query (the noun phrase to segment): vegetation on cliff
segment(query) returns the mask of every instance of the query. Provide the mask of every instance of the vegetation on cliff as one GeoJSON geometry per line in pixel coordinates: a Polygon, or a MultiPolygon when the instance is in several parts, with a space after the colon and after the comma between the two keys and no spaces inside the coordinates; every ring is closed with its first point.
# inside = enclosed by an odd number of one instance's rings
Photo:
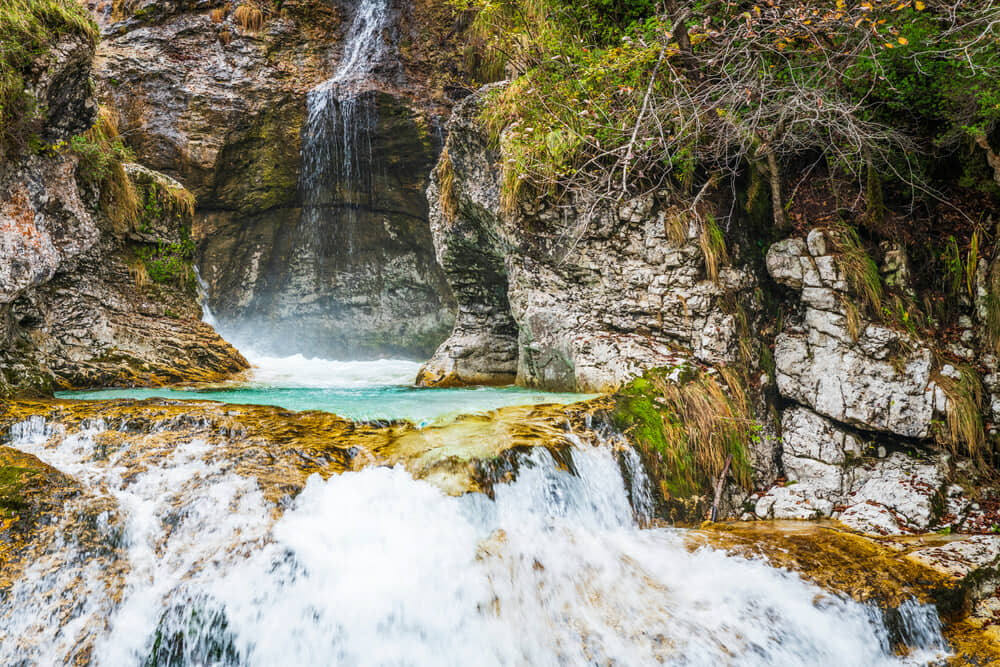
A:
{"type": "Polygon", "coordinates": [[[868,322],[883,322],[933,346],[938,370],[953,369],[939,383],[949,396],[949,416],[939,430],[939,441],[956,451],[987,459],[993,444],[985,442],[982,369],[950,351],[968,317],[985,322],[985,348],[1000,340],[1000,228],[991,213],[1000,209],[1000,8],[999,2],[770,0],[764,2],[671,0],[656,5],[641,0],[566,2],[562,0],[456,0],[474,16],[473,32],[491,54],[494,77],[507,76],[511,82],[488,92],[480,120],[502,154],[502,207],[508,212],[541,195],[556,203],[598,199],[614,207],[637,197],[652,198],[682,230],[699,224],[705,238],[753,235],[757,245],[815,227],[827,229],[849,288],[850,303],[843,303],[851,336],[856,340],[868,322]]]}
{"type": "Polygon", "coordinates": [[[1000,113],[998,3],[958,3],[958,8],[919,1],[846,3],[842,0],[747,2],[668,2],[660,12],[644,1],[572,3],[470,0],[480,35],[486,35],[494,56],[519,77],[495,96],[484,118],[502,145],[508,194],[530,185],[534,190],[568,192],[579,189],[616,199],[666,189],[695,208],[707,191],[753,170],[770,185],[775,223],[788,225],[787,205],[797,192],[784,182],[797,168],[816,169],[855,184],[855,193],[867,194],[868,215],[880,218],[884,183],[897,184],[896,196],[909,199],[940,196],[935,181],[941,162],[979,145],[975,159],[965,161],[966,186],[999,192],[989,172],[977,169],[985,160],[1000,113]]]}
{"type": "Polygon", "coordinates": [[[6,0],[0,7],[0,112],[0,160],[24,150],[43,123],[46,111],[34,97],[28,84],[31,70],[38,58],[47,51],[60,36],[67,34],[79,34],[96,46],[99,34],[97,27],[88,13],[76,0],[6,0]]]}

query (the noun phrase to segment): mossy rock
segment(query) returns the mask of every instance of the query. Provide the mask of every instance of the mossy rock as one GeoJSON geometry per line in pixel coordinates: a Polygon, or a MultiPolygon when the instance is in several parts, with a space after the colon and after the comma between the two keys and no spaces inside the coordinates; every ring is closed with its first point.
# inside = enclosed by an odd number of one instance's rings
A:
{"type": "Polygon", "coordinates": [[[0,594],[14,583],[24,565],[26,552],[43,526],[57,515],[66,501],[79,493],[79,485],[72,479],[32,455],[24,453],[10,447],[0,446],[0,594]]]}

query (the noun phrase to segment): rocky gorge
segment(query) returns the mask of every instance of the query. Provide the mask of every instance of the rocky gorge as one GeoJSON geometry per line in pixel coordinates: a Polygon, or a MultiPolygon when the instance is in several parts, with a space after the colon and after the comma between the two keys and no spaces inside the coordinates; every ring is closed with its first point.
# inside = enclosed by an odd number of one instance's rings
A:
{"type": "MultiPolygon", "coordinates": [[[[28,140],[0,155],[0,604],[5,659],[72,664],[273,664],[282,655],[321,665],[331,649],[355,660],[371,626],[389,637],[376,665],[412,651],[417,664],[450,664],[477,651],[453,638],[471,627],[486,637],[490,661],[680,661],[743,664],[890,664],[907,653],[919,664],[989,664],[1000,657],[1000,492],[995,463],[1000,404],[1000,270],[996,253],[996,128],[969,144],[961,185],[941,177],[942,206],[925,215],[889,185],[876,216],[870,163],[864,193],[850,191],[833,171],[786,182],[784,213],[772,174],[758,165],[724,180],[693,168],[685,181],[609,193],[575,187],[576,168],[560,172],[563,185],[535,183],[515,149],[541,122],[521,99],[518,120],[494,121],[527,76],[514,59],[492,74],[482,56],[484,9],[434,1],[278,2],[89,2],[86,24],[52,27],[42,49],[16,71],[35,106],[28,140]],[[691,647],[673,625],[687,604],[655,596],[681,584],[655,569],[659,557],[699,581],[716,557],[739,601],[732,632],[698,616],[688,633],[707,642],[691,647]],[[385,569],[391,590],[366,574],[353,574],[417,620],[421,641],[327,568],[329,558],[303,534],[385,569]],[[444,561],[463,583],[426,577],[435,590],[414,589],[383,553],[412,549],[419,568],[444,561]],[[759,620],[753,601],[780,589],[770,608],[791,640],[760,640],[762,662],[751,659],[759,620]],[[295,646],[260,640],[262,623],[285,609],[295,646]],[[814,628],[843,622],[844,663],[814,628]],[[425,624],[423,597],[448,610],[440,626],[425,624]],[[621,591],[597,575],[582,591],[573,584],[583,571],[619,577],[621,591]],[[326,533],[332,516],[371,543],[326,533]],[[341,598],[365,609],[349,620],[328,605],[341,598]],[[790,621],[807,607],[824,616],[806,629],[790,621]],[[184,391],[217,392],[223,403],[185,400],[184,391]],[[549,614],[552,601],[573,613],[569,628],[549,614]],[[382,378],[389,363],[405,363],[406,380],[382,378]],[[273,376],[275,360],[294,365],[295,379],[273,376]],[[93,597],[90,605],[68,605],[83,583],[93,597]],[[258,600],[238,597],[251,580],[261,581],[258,600]],[[504,634],[512,627],[533,638],[523,646],[504,634]],[[412,418],[407,400],[429,411],[412,418]],[[939,212],[964,206],[965,218],[939,212]]],[[[547,160],[562,154],[562,134],[544,131],[547,160]]],[[[726,604],[698,589],[682,592],[722,614],[726,604]]]]}

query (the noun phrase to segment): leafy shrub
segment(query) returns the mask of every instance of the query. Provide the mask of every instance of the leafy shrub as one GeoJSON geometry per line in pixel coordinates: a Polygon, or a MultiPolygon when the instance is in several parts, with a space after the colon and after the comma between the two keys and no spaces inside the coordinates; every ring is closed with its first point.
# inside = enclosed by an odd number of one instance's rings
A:
{"type": "Polygon", "coordinates": [[[703,188],[755,171],[768,175],[776,224],[784,226],[783,172],[800,159],[824,161],[831,171],[856,180],[860,191],[872,189],[869,208],[875,221],[881,216],[881,178],[904,185],[916,196],[935,196],[928,172],[939,155],[955,151],[963,138],[990,135],[1000,122],[1000,54],[995,27],[1000,20],[997,3],[959,3],[954,11],[915,0],[851,3],[840,0],[710,3],[674,0],[650,17],[634,5],[625,12],[602,12],[599,4],[584,4],[571,11],[558,0],[469,0],[478,38],[520,76],[487,102],[482,118],[502,150],[506,201],[542,193],[582,191],[613,199],[667,190],[677,199],[697,200],[703,188]],[[618,20],[612,33],[591,27],[618,20]]]}
{"type": "Polygon", "coordinates": [[[196,283],[192,263],[196,245],[189,238],[179,242],[170,244],[160,243],[155,246],[147,246],[139,249],[138,254],[145,266],[148,277],[154,283],[171,283],[193,291],[196,283]]]}

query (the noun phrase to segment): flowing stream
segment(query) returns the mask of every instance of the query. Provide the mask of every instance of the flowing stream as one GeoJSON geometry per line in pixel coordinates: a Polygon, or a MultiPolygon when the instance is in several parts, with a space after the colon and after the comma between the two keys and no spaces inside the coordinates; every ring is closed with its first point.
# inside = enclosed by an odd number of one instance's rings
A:
{"type": "Polygon", "coordinates": [[[792,574],[706,548],[690,552],[679,529],[642,529],[646,480],[634,454],[605,446],[578,446],[567,471],[542,448],[524,455],[517,479],[496,487],[493,500],[479,493],[452,497],[396,468],[369,468],[321,479],[314,475],[295,499],[280,506],[269,503],[254,479],[239,475],[205,443],[193,438],[137,468],[131,459],[143,453],[128,450],[101,457],[94,441],[109,425],[95,422],[68,434],[37,418],[13,427],[9,444],[36,455],[79,480],[85,493],[65,507],[65,532],[29,568],[0,603],[0,665],[25,665],[88,661],[95,665],[706,665],[865,665],[930,664],[944,647],[936,612],[919,604],[902,605],[904,641],[915,649],[907,659],[894,655],[881,614],[873,608],[827,594],[792,574]],[[102,500],[107,508],[88,523],[97,538],[74,540],[69,526],[102,500]],[[103,553],[92,545],[107,540],[116,548],[103,553]],[[622,468],[632,480],[632,494],[627,493],[622,468]]]}

